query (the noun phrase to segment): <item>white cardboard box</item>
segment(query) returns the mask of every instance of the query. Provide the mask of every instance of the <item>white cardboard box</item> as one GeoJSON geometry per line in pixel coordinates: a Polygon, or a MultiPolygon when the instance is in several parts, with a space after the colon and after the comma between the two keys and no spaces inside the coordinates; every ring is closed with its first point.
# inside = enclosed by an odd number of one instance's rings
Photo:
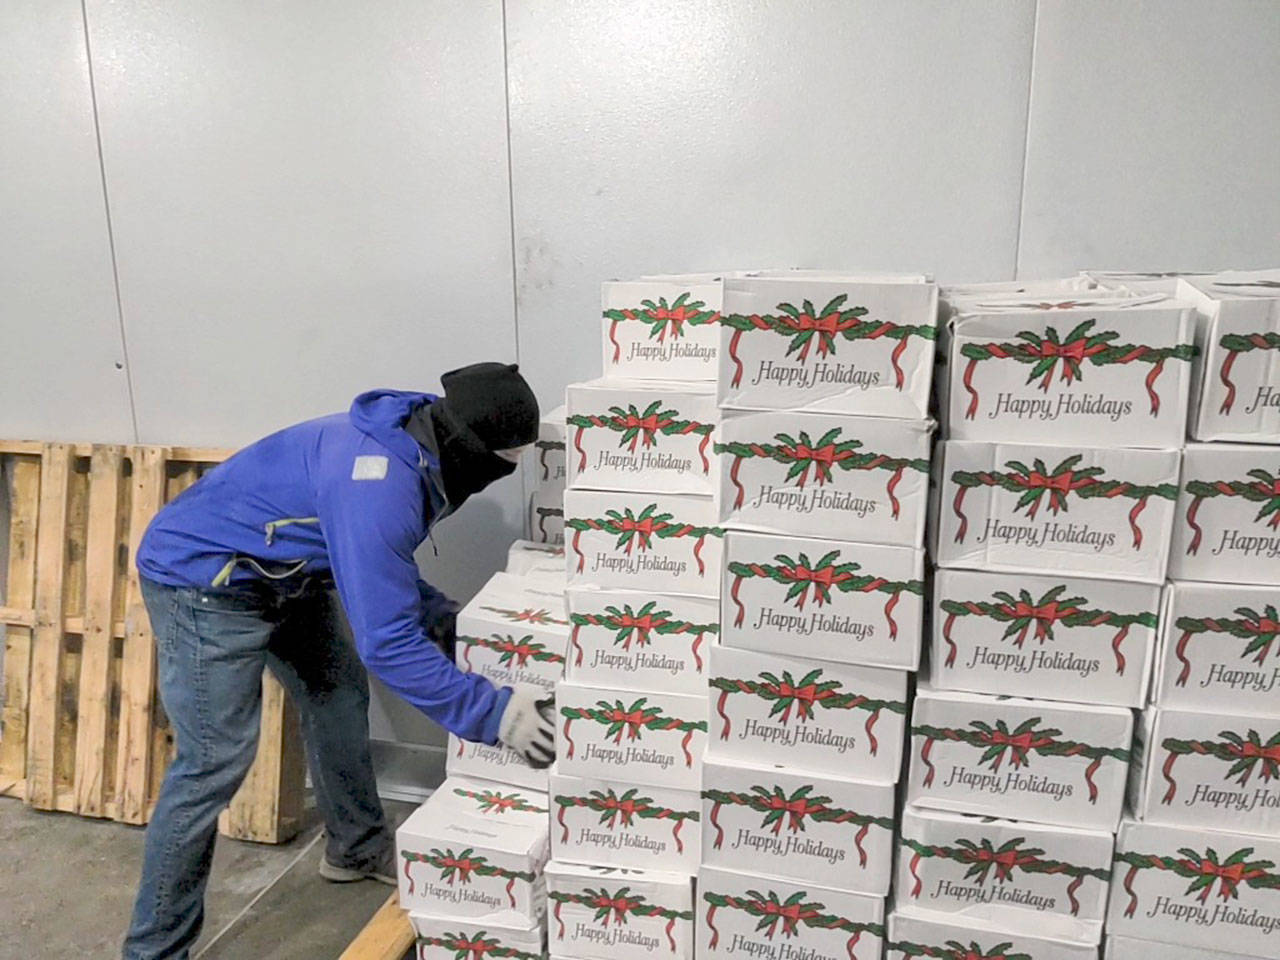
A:
{"type": "Polygon", "coordinates": [[[704,764],[702,858],[704,866],[806,882],[819,875],[827,885],[843,891],[883,897],[888,891],[892,872],[895,789],[892,784],[861,782],[778,767],[723,762],[710,757],[704,764]]]}
{"type": "MultiPolygon", "coordinates": [[[[458,615],[455,661],[464,672],[478,672],[498,686],[532,685],[551,694],[562,675],[570,625],[563,611],[563,593],[539,579],[499,573],[458,615]]],[[[503,746],[464,741],[449,734],[447,766],[448,772],[509,782],[530,788],[546,791],[546,772],[532,769],[517,753],[503,746]]]]}
{"type": "Polygon", "coordinates": [[[715,381],[719,338],[718,324],[724,287],[717,274],[618,282],[602,283],[603,370],[607,376],[640,379],[664,379],[694,381],[715,381]]]}
{"type": "Polygon", "coordinates": [[[764,960],[800,960],[847,960],[851,957],[872,960],[881,956],[884,933],[884,899],[845,892],[814,882],[798,882],[704,866],[699,870],[697,888],[697,955],[704,960],[715,957],[743,955],[764,960]]]}
{"type": "Polygon", "coordinates": [[[1049,311],[1022,304],[983,305],[964,302],[948,333],[950,438],[969,441],[1077,444],[1174,448],[1183,443],[1194,354],[1192,307],[1185,302],[1164,298],[1110,298],[1049,311]]]}
{"type": "Polygon", "coordinates": [[[725,763],[775,764],[836,776],[856,775],[860,780],[895,783],[900,772],[907,711],[907,672],[876,667],[847,665],[722,647],[712,650],[708,683],[712,700],[707,756],[725,763]]]}
{"type": "Polygon", "coordinates": [[[546,490],[540,487],[534,491],[530,499],[529,514],[530,539],[536,542],[552,544],[564,544],[564,492],[560,490],[546,490]]]}
{"type": "Polygon", "coordinates": [[[570,487],[585,489],[714,495],[717,483],[712,442],[718,416],[713,383],[600,379],[568,386],[567,393],[568,466],[570,487]]]}
{"type": "Polygon", "coordinates": [[[1280,347],[1280,270],[1248,272],[1228,272],[1209,277],[1186,278],[1178,284],[1178,296],[1194,304],[1197,311],[1197,341],[1201,349],[1190,427],[1191,434],[1196,440],[1280,443],[1280,347]]]}
{"type": "Polygon", "coordinates": [[[665,691],[641,692],[562,681],[556,690],[556,708],[561,726],[557,739],[557,767],[564,775],[586,778],[607,778],[625,764],[627,779],[635,783],[683,789],[696,789],[701,781],[701,767],[707,732],[707,698],[703,695],[678,694],[665,691]]]}
{"type": "Polygon", "coordinates": [[[927,417],[937,318],[937,287],[930,283],[841,281],[810,278],[746,278],[725,280],[723,315],[720,320],[719,397],[721,405],[738,409],[810,409],[849,414],[919,419],[927,417]]]}
{"type": "Polygon", "coordinates": [[[790,654],[838,662],[859,663],[913,670],[919,665],[924,601],[924,551],[920,549],[729,531],[725,540],[725,569],[722,592],[726,617],[720,633],[724,646],[768,652],[781,648],[790,654]]]}
{"type": "Polygon", "coordinates": [[[415,957],[419,960],[457,960],[460,955],[468,958],[501,956],[506,960],[545,960],[545,930],[542,923],[522,928],[463,920],[454,917],[411,912],[409,916],[417,938],[415,957]]]}
{"type": "Polygon", "coordinates": [[[1069,573],[1155,583],[1163,581],[1168,560],[1180,461],[1179,451],[1037,446],[951,441],[944,442],[934,556],[940,566],[997,571],[1058,574],[1069,573]]]}
{"type": "Polygon", "coordinates": [[[544,913],[542,871],[548,857],[547,795],[496,787],[452,776],[398,828],[395,838],[398,853],[400,904],[408,910],[521,928],[540,921],[544,913]],[[499,790],[497,803],[484,803],[485,796],[499,790]]]}
{"type": "Polygon", "coordinates": [[[1250,834],[1280,838],[1280,714],[1272,719],[1149,708],[1150,733],[1146,739],[1142,778],[1133,804],[1135,816],[1140,820],[1194,828],[1218,828],[1225,823],[1245,826],[1250,834]]]}
{"type": "Polygon", "coordinates": [[[561,957],[589,960],[607,956],[613,960],[646,960],[657,957],[691,960],[694,955],[694,905],[692,876],[688,875],[569,864],[553,861],[546,868],[548,903],[548,946],[561,957]]]}
{"type": "Polygon", "coordinates": [[[1274,655],[1280,652],[1280,597],[1274,587],[1171,581],[1165,591],[1154,698],[1160,706],[1175,709],[1263,716],[1280,714],[1276,691],[1280,680],[1280,664],[1274,655]]]}
{"type": "Polygon", "coordinates": [[[727,416],[719,427],[720,479],[720,518],[738,529],[917,547],[922,545],[927,507],[931,422],[793,412],[770,412],[727,416]]]}
{"type": "Polygon", "coordinates": [[[1223,948],[1249,957],[1280,958],[1280,883],[1276,882],[1280,860],[1280,841],[1245,834],[1171,827],[1125,820],[1118,834],[1107,924],[1108,934],[1212,950],[1223,948]]]}
{"type": "Polygon", "coordinates": [[[958,916],[958,923],[969,919],[998,924],[1002,917],[1017,913],[1032,925],[1042,913],[1101,923],[1105,917],[1114,838],[1110,833],[910,808],[902,811],[895,887],[899,904],[958,916]]]}
{"type": "Polygon", "coordinates": [[[587,779],[566,776],[552,769],[550,800],[554,813],[551,836],[551,854],[557,860],[605,866],[683,873],[696,872],[701,852],[701,812],[699,791],[635,785],[615,778],[587,779]]]}
{"type": "Polygon", "coordinates": [[[1231,953],[1190,946],[1180,943],[1163,943],[1120,936],[1107,936],[1104,955],[1107,960],[1182,960],[1256,960],[1256,958],[1237,953],[1231,953]]]}
{"type": "Polygon", "coordinates": [[[563,545],[541,543],[529,540],[517,540],[509,548],[506,572],[514,576],[529,576],[563,583],[566,575],[563,545]]]}
{"type": "Polygon", "coordinates": [[[938,569],[934,581],[933,634],[930,681],[936,688],[1141,708],[1145,702],[1160,608],[1160,586],[1150,584],[1071,577],[938,569]]]}
{"type": "Polygon", "coordinates": [[[1051,922],[1065,918],[1040,917],[1033,926],[981,923],[970,918],[959,920],[953,916],[896,907],[889,918],[885,960],[912,960],[920,956],[967,960],[1097,960],[1102,925],[1077,922],[1051,922]],[[1071,939],[1062,934],[1077,934],[1080,939],[1071,939]]]}
{"type": "Polygon", "coordinates": [[[1133,714],[1128,709],[933,690],[922,684],[918,689],[912,717],[912,753],[907,801],[920,807],[1101,830],[1114,830],[1123,806],[1133,730],[1133,714]]]}
{"type": "Polygon", "coordinates": [[[550,496],[562,493],[567,481],[566,458],[566,408],[562,405],[543,415],[539,424],[538,438],[535,442],[535,482],[538,488],[550,496]]]}
{"type": "Polygon", "coordinates": [[[1280,585],[1280,447],[1221,443],[1203,444],[1188,444],[1184,453],[1170,566],[1171,579],[1280,585]]]}
{"type": "Polygon", "coordinates": [[[664,593],[680,593],[713,597],[718,596],[723,534],[712,497],[570,490],[565,495],[568,584],[664,593]]]}
{"type": "Polygon", "coordinates": [[[719,632],[719,604],[714,598],[575,587],[568,592],[569,617],[571,628],[566,677],[577,682],[637,690],[660,690],[706,696],[706,657],[719,632]]]}

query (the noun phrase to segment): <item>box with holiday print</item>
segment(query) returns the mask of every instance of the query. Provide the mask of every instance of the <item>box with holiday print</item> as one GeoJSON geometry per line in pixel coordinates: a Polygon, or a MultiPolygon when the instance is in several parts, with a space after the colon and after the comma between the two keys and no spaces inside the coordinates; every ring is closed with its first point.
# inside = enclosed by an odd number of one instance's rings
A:
{"type": "Polygon", "coordinates": [[[1254,834],[1280,838],[1280,711],[1275,718],[1239,716],[1150,708],[1146,721],[1145,751],[1141,776],[1134,778],[1133,812],[1138,819],[1178,826],[1215,828],[1225,822],[1254,834]]]}
{"type": "Polygon", "coordinates": [[[709,647],[714,644],[719,632],[719,603],[714,598],[675,594],[661,594],[576,587],[567,592],[571,628],[566,676],[575,682],[636,690],[659,690],[706,696],[706,660],[709,647]]]}
{"type": "Polygon", "coordinates": [[[703,866],[699,871],[697,887],[697,956],[704,959],[744,956],[766,960],[874,960],[881,956],[884,933],[884,899],[851,893],[814,882],[800,882],[703,866]]]}
{"type": "Polygon", "coordinates": [[[1190,427],[1191,436],[1198,440],[1280,444],[1280,270],[1244,272],[1229,272],[1206,277],[1190,277],[1178,282],[1178,296],[1194,304],[1197,312],[1197,341],[1201,352],[1190,427]]]}
{"type": "Polygon", "coordinates": [[[1074,577],[939,569],[935,575],[932,655],[929,680],[935,688],[1141,708],[1145,702],[1160,608],[1160,587],[1153,584],[1074,577]]]}
{"type": "Polygon", "coordinates": [[[728,763],[780,764],[837,777],[855,771],[860,780],[895,783],[900,771],[907,710],[907,672],[800,659],[779,654],[731,649],[723,646],[712,649],[708,679],[712,704],[706,756],[728,763]]]}
{"type": "Polygon", "coordinates": [[[1066,573],[1158,583],[1165,578],[1181,458],[1178,451],[1044,446],[948,441],[943,446],[934,555],[940,566],[995,571],[1059,574],[1066,573]]]}
{"type": "Polygon", "coordinates": [[[1181,828],[1126,820],[1118,833],[1106,930],[1108,934],[1266,958],[1280,957],[1280,840],[1218,830],[1181,828]]]}
{"type": "Polygon", "coordinates": [[[564,527],[564,495],[562,490],[546,490],[539,488],[534,491],[529,502],[529,520],[530,538],[535,542],[551,544],[562,544],[565,538],[564,527]]]}
{"type": "Polygon", "coordinates": [[[613,777],[592,779],[564,776],[554,769],[551,775],[550,801],[553,811],[551,850],[553,858],[560,861],[688,874],[697,870],[701,846],[701,819],[699,791],[635,785],[613,777]]]}
{"type": "MultiPolygon", "coordinates": [[[[479,673],[498,686],[532,686],[551,694],[563,673],[570,624],[563,612],[563,595],[547,582],[499,573],[485,587],[458,615],[455,660],[462,671],[479,673]]],[[[534,770],[517,753],[503,746],[466,741],[449,734],[447,766],[449,773],[488,778],[546,791],[546,771],[534,770]]]]}
{"type": "Polygon", "coordinates": [[[506,960],[547,960],[545,945],[545,930],[542,923],[527,927],[513,927],[463,920],[447,915],[435,915],[419,912],[410,912],[409,917],[416,936],[416,960],[478,960],[491,957],[506,960]]]}
{"type": "Polygon", "coordinates": [[[540,920],[544,909],[541,874],[548,857],[548,799],[544,794],[452,776],[398,828],[396,835],[400,904],[409,910],[523,928],[540,920]]]}
{"type": "Polygon", "coordinates": [[[548,907],[548,945],[557,955],[578,960],[593,960],[606,956],[614,960],[646,960],[655,956],[672,960],[692,960],[694,953],[694,906],[691,875],[570,864],[553,861],[546,868],[548,907]]]}
{"type": "Polygon", "coordinates": [[[943,960],[1096,960],[1103,925],[1041,915],[1033,924],[992,923],[896,906],[889,918],[885,956],[886,960],[913,960],[918,957],[939,958],[943,960]]]}
{"type": "Polygon", "coordinates": [[[1085,830],[911,808],[902,811],[896,886],[898,904],[956,915],[960,921],[971,919],[998,924],[1004,916],[1020,915],[1025,923],[1036,923],[1040,914],[1056,915],[1101,923],[1105,917],[1114,836],[1107,832],[1085,830]]]}
{"type": "Polygon", "coordinates": [[[1148,297],[1084,299],[1050,310],[1035,302],[963,303],[949,330],[949,435],[955,440],[1071,444],[1176,448],[1184,440],[1193,355],[1193,310],[1188,303],[1157,295],[1148,297]]]}
{"type": "Polygon", "coordinates": [[[1159,943],[1152,941],[1120,936],[1107,936],[1105,943],[1105,960],[1181,960],[1257,960],[1254,956],[1189,946],[1181,943],[1159,943]]]}
{"type": "Polygon", "coordinates": [[[542,416],[539,424],[538,437],[534,444],[536,453],[535,466],[535,481],[537,488],[549,495],[556,495],[562,492],[567,481],[565,405],[561,405],[542,416]]]}
{"type": "Polygon", "coordinates": [[[740,529],[915,547],[921,546],[927,507],[931,422],[787,412],[726,415],[719,428],[720,519],[740,529]]]}
{"type": "Polygon", "coordinates": [[[603,369],[607,377],[692,381],[714,381],[716,377],[720,311],[724,287],[716,274],[606,282],[602,286],[603,369]]]}
{"type": "Polygon", "coordinates": [[[1123,806],[1133,730],[1133,716],[1129,709],[934,690],[922,684],[918,689],[912,717],[912,750],[908,802],[922,807],[1099,830],[1114,830],[1123,806]]]}
{"type": "Polygon", "coordinates": [[[1184,454],[1169,572],[1172,579],[1280,585],[1280,446],[1269,446],[1213,443],[1187,445],[1184,454]]]}
{"type": "Polygon", "coordinates": [[[567,390],[568,465],[570,486],[582,489],[632,491],[640,489],[653,493],[713,495],[717,480],[713,464],[712,438],[719,416],[712,383],[602,379],[570,385],[567,390]]]}
{"type": "Polygon", "coordinates": [[[658,691],[641,692],[561,680],[556,691],[556,709],[561,726],[557,739],[557,767],[563,775],[587,778],[612,776],[618,768],[625,766],[627,778],[634,783],[693,790],[700,785],[702,756],[705,748],[707,728],[707,697],[658,691]]]}
{"type": "Polygon", "coordinates": [[[1275,588],[1221,583],[1171,582],[1166,586],[1154,699],[1160,706],[1174,709],[1265,716],[1280,716],[1280,661],[1273,655],[1280,652],[1280,599],[1275,588]]]}
{"type": "Polygon", "coordinates": [[[924,599],[924,551],[916,548],[798,538],[731,531],[725,537],[725,571],[722,589],[726,619],[721,629],[724,646],[768,652],[784,648],[788,654],[846,663],[859,663],[913,670],[919,665],[924,599]]]}
{"type": "Polygon", "coordinates": [[[718,596],[723,534],[712,497],[685,495],[663,495],[635,492],[601,492],[568,489],[565,496],[568,584],[714,597],[718,596]]]}
{"type": "Polygon", "coordinates": [[[702,861],[706,866],[750,874],[761,874],[808,883],[816,875],[838,890],[882,897],[888,892],[892,870],[895,785],[857,781],[780,767],[721,761],[710,757],[705,761],[702,791],[702,861]]]}
{"type": "Polygon", "coordinates": [[[931,282],[867,282],[797,278],[745,278],[725,280],[724,307],[720,323],[718,394],[722,405],[739,409],[812,409],[838,413],[916,419],[927,417],[937,318],[937,288],[931,282]]]}

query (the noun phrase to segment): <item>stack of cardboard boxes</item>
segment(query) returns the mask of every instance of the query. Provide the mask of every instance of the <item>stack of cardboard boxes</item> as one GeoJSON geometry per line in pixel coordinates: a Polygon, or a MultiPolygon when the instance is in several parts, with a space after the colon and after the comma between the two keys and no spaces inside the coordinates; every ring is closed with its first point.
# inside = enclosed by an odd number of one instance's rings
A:
{"type": "MultiPolygon", "coordinates": [[[[460,954],[491,954],[528,960],[544,956],[545,868],[549,854],[548,774],[529,767],[516,753],[503,747],[467,742],[449,736],[446,782],[397,830],[400,902],[408,910],[418,936],[418,960],[451,960],[460,954]]],[[[533,686],[551,694],[563,673],[569,626],[564,610],[562,560],[556,548],[524,542],[512,547],[508,572],[496,574],[457,617],[456,663],[463,671],[480,673],[498,686],[533,686]]]]}
{"type": "Polygon", "coordinates": [[[1132,819],[1125,821],[1118,839],[1108,932],[1110,957],[1173,956],[1171,943],[1196,951],[1196,956],[1280,957],[1280,675],[1275,658],[1280,641],[1280,335],[1280,270],[1263,273],[1228,273],[1178,280],[1178,295],[1195,305],[1200,360],[1177,502],[1172,552],[1151,706],[1144,712],[1139,737],[1143,758],[1132,779],[1132,819]]]}
{"type": "Polygon", "coordinates": [[[703,854],[698,887],[698,950],[704,959],[724,955],[832,957],[879,957],[884,943],[885,899],[890,887],[896,787],[901,768],[910,683],[921,649],[925,520],[932,425],[928,410],[936,325],[937,288],[922,277],[864,279],[796,272],[726,279],[719,342],[719,520],[727,528],[723,564],[721,644],[711,651],[708,681],[712,702],[702,786],[703,854]]]}
{"type": "Polygon", "coordinates": [[[566,677],[557,689],[558,757],[551,781],[553,863],[548,867],[550,953],[558,957],[597,960],[658,955],[683,960],[693,957],[693,881],[699,859],[701,825],[698,798],[707,725],[706,662],[719,630],[718,581],[722,537],[714,509],[716,407],[714,393],[716,320],[720,312],[721,283],[711,277],[694,283],[674,279],[605,284],[603,289],[604,379],[569,386],[566,403],[568,490],[564,499],[570,636],[566,677]]]}
{"type": "Polygon", "coordinates": [[[972,945],[980,957],[995,947],[1041,959],[1095,957],[1102,939],[1115,832],[1123,811],[1135,711],[1144,705],[1168,558],[1192,372],[1193,312],[1188,304],[1160,293],[1082,288],[1081,281],[1056,282],[949,292],[945,298],[947,388],[941,391],[947,434],[938,470],[934,554],[936,562],[929,680],[915,701],[908,808],[902,818],[893,938],[897,955],[911,955],[910,944],[938,947],[950,941],[972,945]]]}

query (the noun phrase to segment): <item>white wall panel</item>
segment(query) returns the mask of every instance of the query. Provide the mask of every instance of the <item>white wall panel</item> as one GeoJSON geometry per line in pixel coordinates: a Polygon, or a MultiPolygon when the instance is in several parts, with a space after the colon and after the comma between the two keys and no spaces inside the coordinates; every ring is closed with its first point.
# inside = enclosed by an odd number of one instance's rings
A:
{"type": "Polygon", "coordinates": [[[1034,7],[1031,2],[711,2],[583,0],[522,0],[507,6],[517,270],[522,361],[538,377],[543,401],[555,399],[566,382],[598,374],[598,283],[603,279],[658,271],[800,265],[934,271],[942,279],[994,279],[1012,276],[1034,7]]]}
{"type": "MultiPolygon", "coordinates": [[[[375,386],[436,389],[440,372],[477,359],[515,360],[501,7],[497,0],[388,0],[373,5],[303,0],[261,4],[231,0],[177,5],[159,0],[90,0],[88,6],[107,175],[115,210],[115,238],[142,440],[237,445],[300,419],[346,408],[356,393],[375,386]]],[[[477,499],[437,534],[440,556],[424,551],[433,582],[464,599],[502,565],[505,547],[521,525],[518,478],[477,499]]],[[[409,741],[431,740],[434,729],[416,712],[389,696],[375,712],[376,735],[409,741]]]]}
{"type": "Polygon", "coordinates": [[[142,440],[238,445],[297,419],[345,408],[355,393],[373,386],[434,388],[440,371],[475,359],[514,359],[501,10],[498,0],[387,0],[373,5],[302,0],[261,4],[229,0],[183,5],[154,0],[90,0],[88,5],[107,177],[116,211],[115,238],[142,440]]]}
{"type": "Polygon", "coordinates": [[[8,0],[0,5],[0,337],[0,437],[127,442],[133,439],[126,373],[112,275],[102,182],[99,168],[81,7],[76,0],[8,0]]]}
{"type": "Polygon", "coordinates": [[[1275,265],[1280,254],[1280,5],[1252,0],[1167,0],[1161,3],[1121,3],[1110,0],[1040,0],[1029,128],[1026,187],[1019,267],[1020,277],[1048,276],[1087,267],[1126,269],[1208,269],[1275,265]]]}

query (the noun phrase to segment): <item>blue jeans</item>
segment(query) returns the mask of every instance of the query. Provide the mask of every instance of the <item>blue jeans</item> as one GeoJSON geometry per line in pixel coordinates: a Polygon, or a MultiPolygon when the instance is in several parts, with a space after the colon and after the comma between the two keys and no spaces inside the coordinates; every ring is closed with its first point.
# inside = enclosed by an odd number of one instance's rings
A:
{"type": "Polygon", "coordinates": [[[326,859],[340,867],[361,868],[376,864],[392,842],[377,793],[368,740],[368,685],[335,590],[315,579],[212,590],[166,587],[142,578],[142,590],[158,649],[157,673],[161,699],[176,737],[177,749],[146,832],[142,877],[123,953],[125,960],[185,960],[203,924],[203,900],[221,811],[229,804],[255,757],[259,730],[262,670],[269,666],[298,707],[315,797],[327,831],[326,859]]]}

